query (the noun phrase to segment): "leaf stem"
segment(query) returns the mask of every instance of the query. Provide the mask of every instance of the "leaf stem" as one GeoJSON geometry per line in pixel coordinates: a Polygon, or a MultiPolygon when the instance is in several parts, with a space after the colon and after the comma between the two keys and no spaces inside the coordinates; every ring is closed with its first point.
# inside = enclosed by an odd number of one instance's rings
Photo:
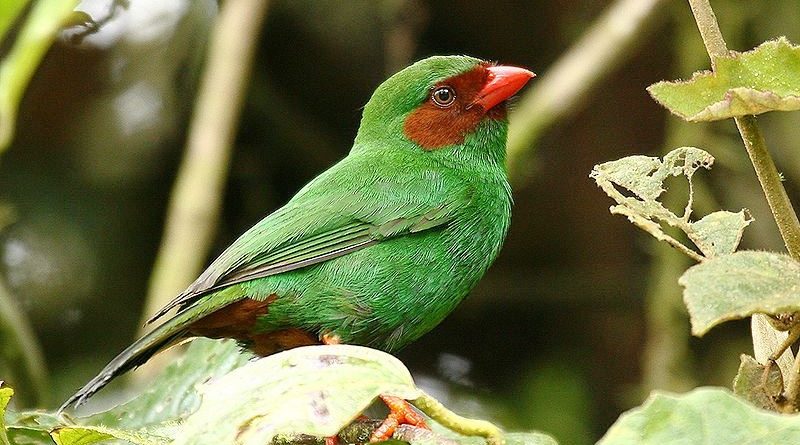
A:
{"type": "Polygon", "coordinates": [[[501,445],[505,443],[503,433],[498,427],[491,423],[483,420],[471,419],[460,416],[454,413],[448,409],[437,400],[423,392],[420,397],[411,401],[411,403],[435,421],[447,428],[460,434],[470,436],[480,436],[486,438],[489,445],[501,445]]]}
{"type": "MultiPolygon", "coordinates": [[[[742,116],[734,119],[754,168],[789,254],[795,259],[800,261],[800,223],[784,188],[778,171],[766,146],[765,140],[756,122],[755,116],[742,116]]],[[[716,67],[716,59],[729,54],[714,13],[708,0],[689,0],[690,5],[706,48],[711,60],[712,67],[716,67]]]]}
{"type": "Polygon", "coordinates": [[[736,118],[735,121],[757,175],[765,194],[769,205],[789,254],[796,260],[800,261],[800,223],[786,192],[780,176],[768,150],[763,136],[756,122],[756,116],[749,115],[736,118]]]}
{"type": "Polygon", "coordinates": [[[716,58],[728,55],[728,50],[720,29],[715,15],[708,0],[688,0],[705,46],[711,59],[712,67],[716,69],[716,58]]]}

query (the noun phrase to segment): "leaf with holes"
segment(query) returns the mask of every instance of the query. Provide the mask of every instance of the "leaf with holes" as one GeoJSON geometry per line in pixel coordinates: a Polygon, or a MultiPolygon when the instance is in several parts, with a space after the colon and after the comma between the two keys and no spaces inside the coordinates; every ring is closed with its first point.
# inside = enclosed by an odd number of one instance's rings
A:
{"type": "Polygon", "coordinates": [[[733,253],[741,241],[745,228],[753,221],[746,210],[737,212],[721,211],[714,212],[691,224],[694,233],[691,239],[705,255],[711,257],[733,253]]]}
{"type": "Polygon", "coordinates": [[[688,269],[678,281],[684,288],[683,299],[689,311],[693,335],[701,336],[714,326],[725,321],[743,318],[756,313],[775,314],[800,310],[800,264],[787,255],[767,252],[742,251],[710,259],[688,269]]]}
{"type": "Polygon", "coordinates": [[[692,147],[681,147],[670,152],[661,160],[655,157],[633,156],[595,166],[590,175],[604,192],[618,203],[610,208],[612,214],[624,215],[635,225],[649,233],[658,240],[667,242],[696,260],[732,253],[738,246],[744,230],[751,221],[745,210],[735,213],[725,211],[715,212],[695,222],[690,221],[693,199],[692,176],[701,168],[709,169],[714,163],[713,156],[701,149],[692,147]],[[689,185],[687,205],[682,215],[678,216],[662,204],[658,199],[666,190],[664,183],[667,178],[682,175],[686,177],[689,185]],[[665,232],[663,224],[681,229],[700,251],[702,256],[665,232]]]}
{"type": "Polygon", "coordinates": [[[739,116],[764,113],[770,111],[791,111],[800,109],[800,47],[793,45],[783,37],[773,41],[766,42],[753,50],[742,53],[732,52],[731,56],[717,58],[715,71],[696,73],[689,81],[667,82],[660,82],[650,86],[647,90],[657,102],[685,120],[694,122],[719,120],[739,116]]]}
{"type": "Polygon", "coordinates": [[[696,389],[686,394],[678,395],[660,392],[654,392],[643,405],[624,413],[607,432],[597,445],[652,445],[675,444],[709,445],[726,444],[800,444],[800,416],[780,414],[759,409],[732,394],[727,389],[706,387],[696,389]]]}

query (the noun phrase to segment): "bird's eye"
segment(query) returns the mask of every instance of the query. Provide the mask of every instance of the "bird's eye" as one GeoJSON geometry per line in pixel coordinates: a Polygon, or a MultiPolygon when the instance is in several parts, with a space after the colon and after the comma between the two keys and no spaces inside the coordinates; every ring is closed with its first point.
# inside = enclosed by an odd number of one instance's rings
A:
{"type": "Polygon", "coordinates": [[[433,91],[431,97],[433,102],[439,107],[444,108],[451,106],[454,102],[456,97],[455,93],[453,89],[449,87],[440,87],[433,91]]]}

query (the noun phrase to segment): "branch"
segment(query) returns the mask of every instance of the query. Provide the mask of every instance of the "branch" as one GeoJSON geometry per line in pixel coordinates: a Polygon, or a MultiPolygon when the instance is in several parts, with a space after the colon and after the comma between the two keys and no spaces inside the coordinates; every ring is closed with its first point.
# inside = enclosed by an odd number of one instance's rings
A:
{"type": "Polygon", "coordinates": [[[527,159],[540,135],[554,123],[577,110],[590,91],[632,54],[637,45],[643,41],[643,30],[655,29],[654,22],[661,7],[668,2],[662,0],[617,0],[596,21],[577,43],[548,70],[521,99],[512,116],[512,124],[509,129],[507,149],[509,176],[513,182],[519,183],[527,181],[527,159]]]}
{"type": "MultiPolygon", "coordinates": [[[[74,7],[78,4],[78,0],[39,0],[33,5],[11,48],[0,63],[0,153],[6,150],[14,136],[19,103],[27,86],[63,24],[73,12],[74,7]]],[[[12,2],[2,6],[8,15],[0,19],[0,43],[15,18],[22,10],[26,2],[12,2]]]]}
{"type": "Polygon", "coordinates": [[[268,0],[228,0],[223,3],[211,37],[207,66],[201,79],[194,115],[190,125],[186,151],[178,173],[169,204],[163,237],[152,275],[143,315],[145,320],[187,286],[200,272],[207,258],[218,222],[238,120],[242,106],[253,57],[268,5],[268,0]]]}

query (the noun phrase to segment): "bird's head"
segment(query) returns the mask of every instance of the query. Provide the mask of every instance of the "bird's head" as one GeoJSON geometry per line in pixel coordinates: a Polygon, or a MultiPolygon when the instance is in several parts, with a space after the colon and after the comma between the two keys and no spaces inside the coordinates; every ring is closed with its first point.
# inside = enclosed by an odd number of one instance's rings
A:
{"type": "Polygon", "coordinates": [[[532,72],[522,68],[494,64],[468,56],[434,56],[415,63],[390,77],[378,87],[364,109],[355,147],[397,145],[442,156],[491,158],[495,161],[503,161],[507,131],[506,102],[534,76],[532,72]]]}

